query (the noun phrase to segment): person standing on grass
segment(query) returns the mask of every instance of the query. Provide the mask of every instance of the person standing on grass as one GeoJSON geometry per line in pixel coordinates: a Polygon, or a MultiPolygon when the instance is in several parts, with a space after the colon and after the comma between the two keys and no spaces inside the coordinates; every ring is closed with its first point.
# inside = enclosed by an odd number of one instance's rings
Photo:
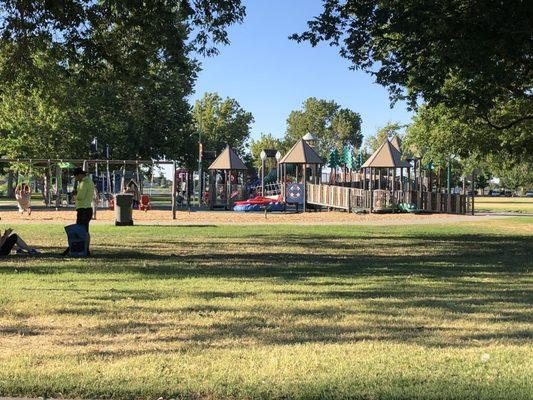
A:
{"type": "MultiPolygon", "coordinates": [[[[73,176],[78,183],[77,190],[73,191],[73,195],[75,196],[75,204],[77,215],[76,224],[81,225],[84,227],[87,233],[87,254],[90,255],[89,248],[90,243],[89,224],[93,216],[93,211],[92,204],[95,188],[92,180],[82,168],[76,167],[73,172],[73,176]]],[[[68,247],[63,254],[68,255],[70,250],[68,247]]]]}

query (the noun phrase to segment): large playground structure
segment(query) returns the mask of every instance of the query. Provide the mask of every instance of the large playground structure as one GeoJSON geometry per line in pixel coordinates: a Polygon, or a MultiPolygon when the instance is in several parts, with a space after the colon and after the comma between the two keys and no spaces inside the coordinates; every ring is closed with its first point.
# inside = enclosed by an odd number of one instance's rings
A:
{"type": "Polygon", "coordinates": [[[211,173],[210,188],[211,207],[220,207],[243,210],[242,206],[249,205],[249,210],[270,209],[279,210],[281,206],[293,206],[302,210],[338,209],[353,212],[426,212],[464,214],[473,209],[473,198],[470,202],[466,194],[452,193],[449,183],[446,189],[442,190],[432,172],[431,166],[424,167],[419,158],[403,159],[400,149],[400,140],[396,136],[392,141],[386,140],[364,163],[359,155],[344,151],[342,158],[334,153],[330,159],[329,178],[324,178],[323,169],[327,163],[319,156],[312,146],[312,135],[301,139],[281,158],[277,152],[276,159],[275,180],[266,182],[265,175],[265,161],[269,154],[273,154],[276,150],[264,150],[261,155],[262,161],[261,178],[259,183],[246,190],[243,182],[245,166],[232,149],[227,147],[209,168],[211,173]],[[251,193],[256,194],[255,198],[248,199],[251,193]],[[341,166],[341,172],[337,172],[337,166],[341,166]]]}
{"type": "Polygon", "coordinates": [[[176,161],[132,160],[32,159],[0,159],[0,168],[11,171],[11,180],[7,185],[9,190],[18,193],[19,208],[21,187],[43,209],[72,207],[71,191],[76,188],[70,170],[79,165],[91,174],[96,187],[94,213],[99,208],[114,208],[114,195],[129,192],[134,198],[134,207],[146,211],[155,208],[170,210],[173,220],[180,207],[204,207],[211,210],[218,209],[241,211],[274,211],[343,210],[349,212],[393,212],[465,214],[474,210],[474,198],[467,195],[464,180],[462,193],[452,193],[449,181],[445,188],[429,166],[422,163],[419,157],[403,158],[399,137],[387,140],[365,161],[362,154],[346,148],[333,150],[328,161],[320,157],[313,145],[316,139],[310,133],[302,138],[283,156],[277,149],[264,149],[261,153],[261,167],[254,179],[250,176],[249,169],[234,150],[228,146],[209,165],[207,173],[194,173],[178,165],[176,161]],[[170,168],[169,185],[154,184],[155,168],[170,168]],[[266,164],[269,159],[273,160],[274,167],[267,175],[266,164]]]}

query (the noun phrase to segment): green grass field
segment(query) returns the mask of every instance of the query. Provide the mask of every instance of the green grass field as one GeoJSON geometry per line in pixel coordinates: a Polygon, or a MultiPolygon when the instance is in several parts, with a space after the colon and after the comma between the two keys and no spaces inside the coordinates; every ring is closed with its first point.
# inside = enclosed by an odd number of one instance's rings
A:
{"type": "Polygon", "coordinates": [[[532,316],[533,218],[519,217],[495,222],[384,227],[330,226],[303,227],[275,226],[140,227],[122,228],[94,225],[94,258],[83,260],[56,257],[65,243],[60,225],[24,225],[17,231],[47,252],[38,258],[14,256],[0,261],[0,395],[130,399],[184,398],[199,399],[288,399],[531,399],[533,392],[532,316]]]}
{"type": "Polygon", "coordinates": [[[533,198],[517,197],[518,198],[504,197],[476,197],[475,202],[475,210],[478,212],[506,212],[529,213],[533,213],[533,198]]]}

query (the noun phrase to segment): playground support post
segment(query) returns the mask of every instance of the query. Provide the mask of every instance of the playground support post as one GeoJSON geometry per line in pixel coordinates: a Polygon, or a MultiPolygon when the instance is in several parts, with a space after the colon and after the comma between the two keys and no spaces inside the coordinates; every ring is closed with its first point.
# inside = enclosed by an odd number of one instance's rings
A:
{"type": "Polygon", "coordinates": [[[374,168],[370,167],[369,176],[369,180],[370,198],[370,211],[372,214],[373,210],[373,173],[373,169],[374,168]]]}
{"type": "Polygon", "coordinates": [[[307,190],[307,171],[306,164],[302,164],[303,166],[303,181],[304,185],[303,196],[303,211],[304,213],[306,212],[307,190]]]}
{"type": "MultiPolygon", "coordinates": [[[[265,168],[266,162],[265,164],[266,157],[265,159],[262,155],[261,160],[261,194],[264,198],[265,194],[265,168]]],[[[262,154],[264,153],[263,151],[262,154]]]]}
{"type": "Polygon", "coordinates": [[[106,193],[107,191],[106,201],[107,201],[106,205],[109,206],[109,199],[112,194],[111,183],[111,178],[109,164],[109,160],[107,160],[106,165],[107,184],[107,188],[106,193]]]}
{"type": "Polygon", "coordinates": [[[172,187],[172,208],[171,206],[172,212],[172,219],[175,220],[176,218],[176,178],[177,178],[176,174],[176,170],[177,166],[175,160],[172,165],[173,170],[172,175],[173,179],[171,187],[172,187]]]}

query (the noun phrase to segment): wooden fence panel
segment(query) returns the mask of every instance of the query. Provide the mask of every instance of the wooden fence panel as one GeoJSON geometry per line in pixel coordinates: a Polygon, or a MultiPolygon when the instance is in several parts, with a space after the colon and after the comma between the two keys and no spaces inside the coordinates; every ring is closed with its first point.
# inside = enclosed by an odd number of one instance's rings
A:
{"type": "Polygon", "coordinates": [[[431,192],[374,190],[372,194],[369,190],[331,185],[308,184],[306,196],[308,203],[328,207],[342,209],[349,211],[352,209],[379,210],[384,210],[393,209],[400,203],[416,204],[419,209],[424,211],[433,212],[464,214],[467,212],[467,200],[466,195],[437,193],[431,192]],[[371,205],[371,197],[374,201],[371,205]]]}

